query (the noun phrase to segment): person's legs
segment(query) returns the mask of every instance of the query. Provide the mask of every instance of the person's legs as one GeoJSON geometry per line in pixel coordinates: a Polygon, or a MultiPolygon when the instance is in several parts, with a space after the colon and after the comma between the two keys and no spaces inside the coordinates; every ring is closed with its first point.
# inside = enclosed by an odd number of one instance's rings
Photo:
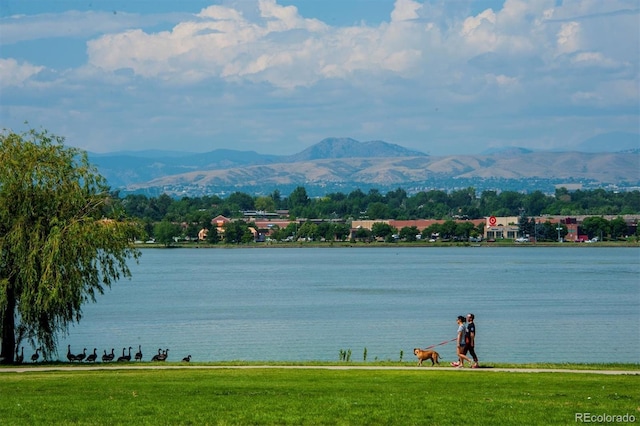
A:
{"type": "Polygon", "coordinates": [[[465,351],[464,353],[466,356],[467,350],[473,359],[475,365],[479,364],[478,363],[478,358],[475,352],[475,351],[474,347],[470,346],[469,347],[465,346],[465,351]]]}
{"type": "Polygon", "coordinates": [[[463,346],[458,346],[458,351],[459,365],[460,367],[464,366],[464,360],[465,360],[471,364],[471,359],[470,359],[465,355],[463,346]]]}

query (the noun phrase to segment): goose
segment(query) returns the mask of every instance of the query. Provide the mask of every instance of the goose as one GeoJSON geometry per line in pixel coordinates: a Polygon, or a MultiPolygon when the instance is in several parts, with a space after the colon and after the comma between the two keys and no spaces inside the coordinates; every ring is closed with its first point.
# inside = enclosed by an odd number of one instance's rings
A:
{"type": "Polygon", "coordinates": [[[116,360],[119,362],[131,361],[131,347],[129,347],[129,354],[125,356],[125,352],[126,348],[123,348],[123,355],[116,360]]]}
{"type": "Polygon", "coordinates": [[[107,361],[113,361],[114,357],[115,359],[114,348],[112,348],[111,353],[107,355],[107,361]]]}
{"type": "Polygon", "coordinates": [[[189,355],[181,360],[184,362],[190,362],[191,358],[191,355],[189,355]]]}
{"type": "Polygon", "coordinates": [[[68,345],[67,359],[71,362],[75,361],[76,360],[76,356],[75,355],[71,353],[70,349],[70,345],[68,345]]]}
{"type": "Polygon", "coordinates": [[[31,360],[32,362],[36,362],[38,360],[39,356],[39,350],[43,349],[41,348],[37,348],[35,353],[31,356],[31,360]]]}
{"type": "MultiPolygon", "coordinates": [[[[20,354],[16,356],[16,363],[18,364],[22,364],[24,359],[24,347],[21,348],[21,352],[20,354]]],[[[16,348],[16,352],[17,354],[17,350],[16,348]]]]}
{"type": "Polygon", "coordinates": [[[75,356],[75,360],[80,362],[84,360],[86,357],[86,348],[84,348],[82,353],[75,356]]]}
{"type": "Polygon", "coordinates": [[[102,361],[104,362],[108,362],[110,361],[109,356],[106,351],[105,349],[104,352],[104,353],[102,357],[102,361]]]}
{"type": "Polygon", "coordinates": [[[122,356],[118,357],[117,362],[121,362],[126,360],[125,353],[126,348],[123,348],[123,352],[122,356]]]}
{"type": "Polygon", "coordinates": [[[97,357],[96,348],[94,348],[93,353],[87,356],[86,361],[89,362],[95,362],[97,357]]]}
{"type": "Polygon", "coordinates": [[[163,350],[161,355],[160,355],[158,360],[161,361],[166,361],[167,357],[168,357],[168,353],[169,349],[167,348],[164,352],[163,350]]]}
{"type": "Polygon", "coordinates": [[[141,345],[139,345],[139,350],[135,355],[135,359],[136,361],[140,361],[142,360],[142,356],[141,345]]]}
{"type": "Polygon", "coordinates": [[[152,357],[152,361],[158,361],[162,360],[159,358],[162,356],[162,352],[160,348],[158,350],[158,354],[157,354],[152,357]]]}

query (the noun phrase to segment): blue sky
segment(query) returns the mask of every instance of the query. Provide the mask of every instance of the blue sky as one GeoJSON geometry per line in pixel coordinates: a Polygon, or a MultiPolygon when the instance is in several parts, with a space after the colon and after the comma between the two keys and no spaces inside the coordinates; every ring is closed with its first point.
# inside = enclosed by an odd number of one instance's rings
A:
{"type": "Polygon", "coordinates": [[[18,132],[30,127],[44,128],[67,139],[67,144],[94,152],[155,149],[203,152],[221,148],[285,155],[297,153],[327,137],[350,137],[361,141],[382,140],[434,155],[475,154],[493,148],[516,146],[539,150],[572,150],[588,138],[612,132],[640,133],[640,5],[637,0],[580,1],[576,0],[424,0],[205,0],[170,1],[132,0],[38,1],[0,0],[0,125],[18,132]]]}

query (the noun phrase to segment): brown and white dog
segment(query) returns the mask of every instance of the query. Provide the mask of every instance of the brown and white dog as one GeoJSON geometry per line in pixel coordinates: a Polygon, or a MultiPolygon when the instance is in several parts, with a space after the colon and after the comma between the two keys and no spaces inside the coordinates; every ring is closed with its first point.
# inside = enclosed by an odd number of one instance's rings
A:
{"type": "Polygon", "coordinates": [[[423,350],[418,348],[414,348],[414,353],[417,357],[419,361],[417,366],[421,366],[423,361],[429,359],[432,363],[432,367],[435,363],[439,364],[439,356],[438,352],[431,350],[423,350]]]}

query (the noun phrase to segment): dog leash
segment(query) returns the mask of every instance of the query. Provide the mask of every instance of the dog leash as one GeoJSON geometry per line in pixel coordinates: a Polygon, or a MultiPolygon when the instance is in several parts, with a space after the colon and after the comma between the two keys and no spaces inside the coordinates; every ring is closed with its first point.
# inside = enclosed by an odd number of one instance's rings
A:
{"type": "Polygon", "coordinates": [[[457,340],[457,338],[452,338],[454,339],[449,340],[436,344],[426,347],[425,350],[426,350],[439,346],[444,345],[450,342],[457,340]]]}

